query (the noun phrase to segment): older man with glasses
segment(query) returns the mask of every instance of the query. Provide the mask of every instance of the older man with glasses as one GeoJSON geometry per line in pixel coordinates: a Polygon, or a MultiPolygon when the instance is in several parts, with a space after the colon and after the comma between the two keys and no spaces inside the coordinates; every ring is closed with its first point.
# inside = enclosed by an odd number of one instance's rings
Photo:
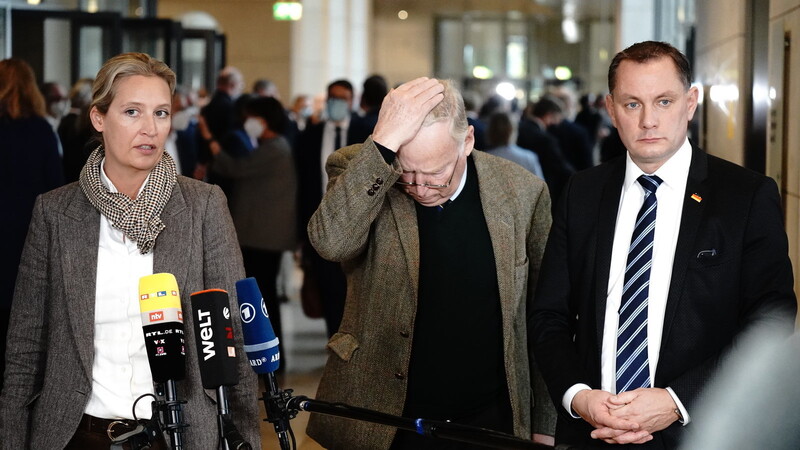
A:
{"type": "MultiPolygon", "coordinates": [[[[420,77],[393,90],[385,98],[373,136],[364,143],[338,150],[327,159],[328,190],[308,226],[310,241],[324,258],[342,263],[349,284],[344,317],[338,332],[329,341],[330,356],[316,397],[407,417],[444,420],[501,431],[546,443],[553,432],[555,415],[540,377],[528,359],[526,321],[551,220],[549,195],[543,181],[514,163],[474,150],[474,129],[468,125],[461,95],[450,82],[420,77]]],[[[368,449],[473,448],[431,439],[389,427],[314,415],[308,433],[327,448],[368,449]]]]}

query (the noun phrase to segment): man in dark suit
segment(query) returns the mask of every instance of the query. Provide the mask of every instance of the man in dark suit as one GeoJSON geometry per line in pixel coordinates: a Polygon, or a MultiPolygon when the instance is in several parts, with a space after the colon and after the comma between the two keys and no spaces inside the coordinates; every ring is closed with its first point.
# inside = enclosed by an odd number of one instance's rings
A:
{"type": "Polygon", "coordinates": [[[548,127],[555,126],[563,120],[564,115],[562,106],[556,99],[546,96],[534,104],[528,107],[519,124],[518,131],[517,145],[532,151],[538,156],[554,206],[559,198],[563,187],[567,182],[570,176],[575,170],[562,153],[556,138],[547,131],[548,127]]]}
{"type": "Polygon", "coordinates": [[[308,242],[306,227],[311,217],[319,205],[327,186],[328,178],[324,168],[328,156],[338,149],[347,145],[348,128],[356,115],[352,112],[353,96],[353,86],[348,80],[336,80],[327,86],[327,98],[324,114],[325,120],[307,127],[298,137],[295,146],[295,156],[298,173],[298,223],[303,255],[302,263],[305,274],[304,283],[313,283],[312,291],[319,292],[328,335],[332,336],[337,330],[342,318],[346,293],[346,280],[339,264],[323,259],[308,242]]]}
{"type": "Polygon", "coordinates": [[[558,207],[543,260],[532,318],[531,346],[559,413],[555,443],[587,448],[618,444],[643,444],[643,448],[675,448],[690,425],[696,399],[715,375],[720,358],[729,352],[742,334],[758,323],[789,334],[792,330],[797,307],[777,186],[774,180],[704,153],[687,139],[687,128],[697,106],[698,88],[691,87],[689,63],[679,51],[665,43],[643,41],[617,54],[609,70],[608,111],[627,149],[627,155],[572,176],[558,207]]]}

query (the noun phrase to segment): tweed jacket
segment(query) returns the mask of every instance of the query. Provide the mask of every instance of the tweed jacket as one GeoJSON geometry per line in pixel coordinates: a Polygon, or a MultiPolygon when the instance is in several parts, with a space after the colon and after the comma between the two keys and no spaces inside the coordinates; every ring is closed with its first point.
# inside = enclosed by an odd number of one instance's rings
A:
{"type": "MultiPolygon", "coordinates": [[[[347,147],[332,154],[326,163],[330,179],[327,193],[307,227],[311,242],[323,258],[341,262],[349,284],[344,315],[339,331],[328,341],[329,357],[317,394],[318,399],[349,404],[400,416],[403,412],[417,303],[419,268],[419,239],[414,202],[408,195],[393,185],[403,171],[398,162],[387,165],[370,137],[364,144],[347,147]]],[[[495,257],[501,305],[504,360],[516,435],[530,440],[532,413],[535,433],[553,434],[555,414],[542,381],[537,372],[530,370],[527,352],[526,316],[531,304],[547,233],[551,222],[549,197],[544,182],[515,163],[477,151],[472,151],[479,182],[480,194],[495,257]]],[[[395,428],[313,414],[307,432],[328,449],[388,449],[394,437],[395,428]]]]}
{"type": "MultiPolygon", "coordinates": [[[[63,449],[75,432],[87,404],[92,386],[95,296],[99,238],[100,214],[89,202],[76,182],[42,195],[37,199],[20,267],[11,315],[4,390],[0,396],[0,448],[5,449],[63,449]]],[[[239,248],[224,196],[218,187],[179,176],[170,198],[161,215],[166,227],[155,241],[153,273],[166,272],[174,274],[178,282],[183,312],[191,311],[190,293],[209,288],[222,288],[230,293],[232,305],[236,305],[234,283],[244,276],[239,248]]],[[[183,433],[186,449],[209,449],[217,447],[218,437],[215,392],[202,390],[191,314],[184,314],[186,346],[186,379],[176,382],[178,398],[187,401],[183,408],[185,422],[191,425],[183,433]]],[[[256,448],[260,448],[257,382],[243,351],[239,350],[240,383],[229,394],[233,417],[244,437],[256,448]]],[[[234,332],[241,350],[241,327],[239,316],[235,313],[234,332]]]]}

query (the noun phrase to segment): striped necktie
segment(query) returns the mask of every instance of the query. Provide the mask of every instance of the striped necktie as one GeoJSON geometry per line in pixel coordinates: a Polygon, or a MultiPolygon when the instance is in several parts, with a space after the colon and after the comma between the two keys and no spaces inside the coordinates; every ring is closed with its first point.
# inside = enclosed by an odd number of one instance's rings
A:
{"type": "Polygon", "coordinates": [[[657,205],[655,192],[662,181],[658,176],[642,175],[637,180],[646,191],[643,204],[638,214],[629,249],[626,266],[617,333],[616,374],[616,389],[618,393],[643,387],[651,387],[648,357],[647,333],[649,288],[657,205]]]}

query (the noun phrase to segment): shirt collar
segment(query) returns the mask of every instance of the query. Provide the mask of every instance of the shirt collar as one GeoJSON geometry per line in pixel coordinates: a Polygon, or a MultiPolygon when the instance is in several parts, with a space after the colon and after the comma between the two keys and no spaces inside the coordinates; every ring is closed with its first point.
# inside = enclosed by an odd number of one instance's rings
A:
{"type": "MultiPolygon", "coordinates": [[[[105,186],[111,193],[115,193],[119,192],[115,185],[113,183],[107,176],[104,169],[105,158],[104,156],[100,164],[100,178],[102,182],[105,186]]],[[[137,193],[137,199],[146,185],[149,179],[149,172],[147,177],[140,187],[137,193]]]]}
{"type": "MultiPolygon", "coordinates": [[[[684,142],[675,154],[668,159],[655,173],[663,180],[662,184],[673,188],[687,178],[691,162],[692,149],[687,136],[684,142]]],[[[626,152],[626,162],[625,177],[623,186],[623,190],[627,190],[636,183],[638,178],[645,173],[632,160],[629,153],[626,152]]]]}
{"type": "Polygon", "coordinates": [[[468,175],[468,160],[469,156],[466,156],[467,161],[465,163],[463,175],[459,184],[459,186],[452,196],[450,198],[451,201],[455,200],[459,195],[462,191],[465,186],[467,177],[468,175]]]}

